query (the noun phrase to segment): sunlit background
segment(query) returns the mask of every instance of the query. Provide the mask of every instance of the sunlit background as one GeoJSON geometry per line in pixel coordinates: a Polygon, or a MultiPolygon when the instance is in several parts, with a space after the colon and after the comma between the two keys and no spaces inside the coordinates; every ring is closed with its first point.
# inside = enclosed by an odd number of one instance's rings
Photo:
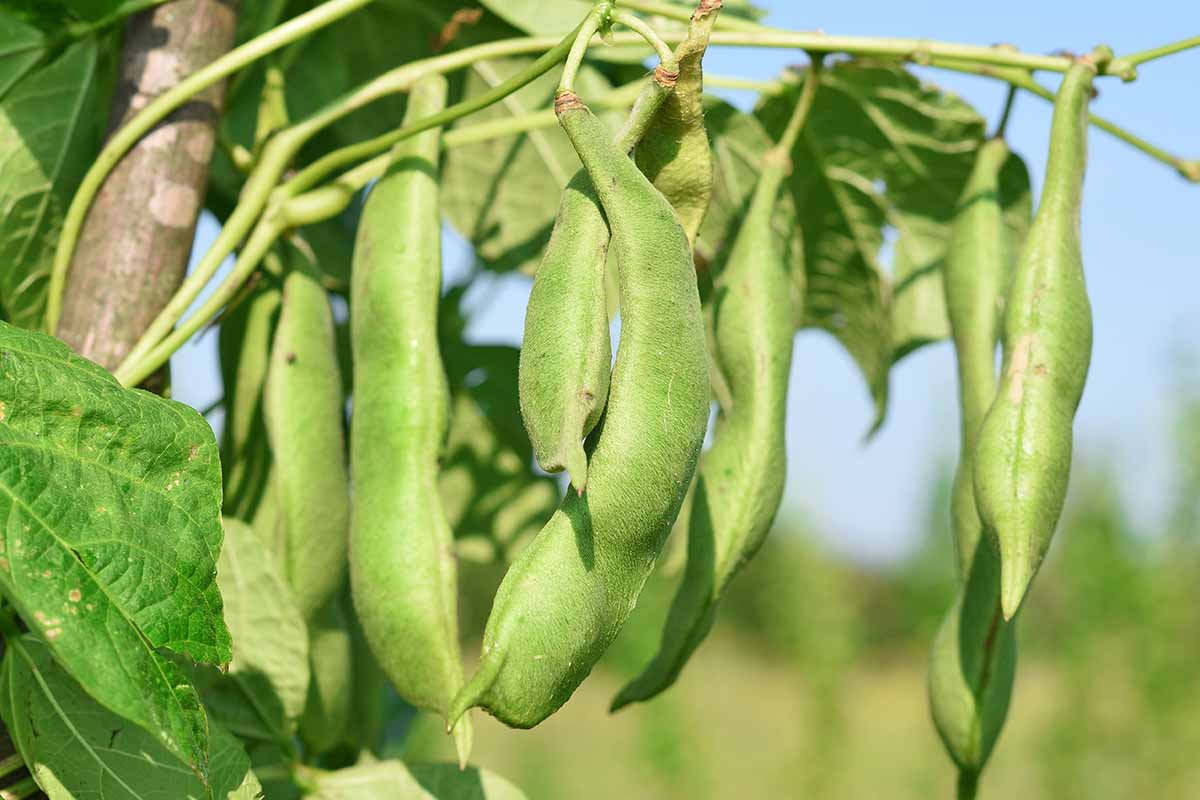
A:
{"type": "MultiPolygon", "coordinates": [[[[478,759],[512,778],[535,798],[668,797],[948,797],[953,775],[926,712],[923,680],[927,644],[955,592],[947,518],[947,489],[958,433],[953,355],[947,343],[921,349],[894,369],[888,423],[872,441],[863,441],[872,413],[864,382],[845,351],[826,333],[805,330],[797,338],[790,398],[788,483],[785,504],[771,542],[733,588],[716,629],[672,691],[654,703],[607,717],[610,695],[647,657],[672,588],[669,576],[655,578],[634,620],[603,665],[562,713],[528,734],[480,723],[478,759]]],[[[1084,257],[1096,324],[1092,367],[1076,426],[1077,458],[1065,522],[1021,624],[1021,655],[1013,710],[985,780],[984,797],[1200,798],[1200,537],[1200,372],[1200,188],[1101,131],[1092,131],[1083,220],[1084,257]]],[[[1029,52],[1084,51],[1103,41],[1119,53],[1140,50],[1200,31],[1200,5],[1181,2],[1102,3],[1077,1],[949,4],[931,1],[823,3],[759,0],[773,26],[847,34],[923,37],[980,44],[1010,42],[1029,52]]],[[[1143,67],[1135,84],[1102,78],[1093,109],[1181,156],[1200,157],[1199,50],[1143,67]]],[[[512,274],[484,279],[469,296],[473,341],[518,344],[530,279],[512,274]]],[[[221,397],[212,335],[175,356],[176,397],[204,409],[221,397]]],[[[1050,105],[1022,94],[1007,129],[1011,146],[1027,160],[1037,190],[1044,172],[1050,105]]],[[[718,48],[705,61],[709,73],[769,80],[801,57],[793,52],[718,48]]],[[[988,80],[918,68],[922,78],[958,93],[993,123],[1004,101],[1005,87],[988,80]]],[[[419,721],[397,748],[445,754],[433,720],[419,721]]],[[[465,635],[475,642],[491,598],[487,591],[467,589],[465,635]]],[[[446,280],[453,284],[468,272],[473,254],[447,231],[446,280]]],[[[198,250],[208,246],[216,225],[207,217],[198,233],[198,250]]],[[[462,581],[490,587],[498,576],[466,571],[462,581]]],[[[719,92],[744,108],[755,101],[745,93],[719,92]]]]}

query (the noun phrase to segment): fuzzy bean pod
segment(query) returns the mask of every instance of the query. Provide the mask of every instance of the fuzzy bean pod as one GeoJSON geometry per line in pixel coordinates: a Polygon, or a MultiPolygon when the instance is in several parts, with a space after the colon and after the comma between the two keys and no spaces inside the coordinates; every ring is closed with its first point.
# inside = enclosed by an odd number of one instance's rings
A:
{"type": "MultiPolygon", "coordinates": [[[[518,374],[521,415],[539,464],[548,472],[567,470],[573,486],[581,493],[586,490],[587,460],[582,443],[601,417],[607,399],[612,362],[605,280],[610,231],[587,171],[580,168],[564,189],[554,229],[536,274],[527,307],[518,374]]],[[[626,152],[639,141],[674,85],[656,73],[636,102],[629,122],[617,136],[617,147],[626,152]]]]}
{"type": "Polygon", "coordinates": [[[556,112],[592,180],[608,220],[619,265],[621,332],[606,413],[587,441],[590,455],[588,489],[582,496],[570,491],[546,526],[514,562],[498,590],[486,628],[479,669],[452,703],[450,720],[457,720],[469,707],[480,706],[511,727],[533,727],[561,706],[590,672],[632,610],[672,524],[692,476],[707,425],[708,389],[701,310],[689,243],[669,204],[610,137],[602,123],[570,92],[556,97],[556,112]]]}
{"type": "Polygon", "coordinates": [[[345,577],[349,505],[344,426],[344,402],[338,362],[334,324],[329,298],[314,269],[302,256],[292,259],[284,281],[279,319],[272,346],[264,397],[266,426],[273,458],[271,472],[278,512],[283,564],[296,601],[306,621],[310,621],[339,589],[345,577]]]}
{"type": "Polygon", "coordinates": [[[1006,622],[1002,617],[998,602],[1000,583],[999,558],[990,540],[982,539],[963,588],[936,635],[931,654],[928,689],[933,721],[948,752],[958,766],[964,781],[976,780],[990,754],[1006,718],[1014,681],[1016,658],[1015,622],[1006,622]]]}
{"type": "MultiPolygon", "coordinates": [[[[366,638],[378,662],[402,698],[417,707],[443,714],[463,683],[457,636],[457,568],[452,535],[438,493],[439,463],[448,429],[449,391],[438,344],[437,314],[441,289],[441,235],[438,180],[441,129],[433,129],[396,145],[390,170],[368,195],[358,230],[351,281],[351,337],[355,370],[351,435],[352,473],[355,485],[350,546],[350,571],[354,605],[366,638]]],[[[444,108],[447,89],[445,78],[435,75],[419,80],[411,92],[406,120],[420,119],[444,108]]],[[[470,724],[459,727],[456,743],[462,760],[470,750],[470,724]]]]}
{"type": "Polygon", "coordinates": [[[702,60],[722,5],[721,0],[702,0],[692,16],[687,39],[674,53],[680,68],[675,92],[663,105],[635,155],[636,163],[651,182],[668,200],[678,215],[690,242],[694,243],[712,198],[714,167],[712,153],[704,121],[702,60]]]}
{"type": "Polygon", "coordinates": [[[966,580],[982,530],[974,496],[973,471],[974,454],[980,426],[996,395],[996,350],[1000,332],[1006,283],[1010,274],[1011,253],[999,191],[999,174],[1010,153],[1004,138],[993,138],[979,147],[973,169],[961,195],[943,269],[945,299],[958,366],[961,419],[960,456],[951,494],[951,519],[960,578],[966,580]]]}
{"type": "Polygon", "coordinates": [[[716,358],[730,388],[732,403],[718,419],[712,447],[701,457],[688,528],[686,570],[670,608],[657,654],[643,672],[620,691],[611,706],[614,711],[631,702],[648,700],[670,686],[712,626],[720,596],[739,569],[763,544],[781,502],[786,472],[786,403],[794,334],[792,284],[783,244],[772,223],[781,185],[791,168],[786,149],[775,148],[768,154],[749,208],[716,288],[713,306],[716,358]]]}
{"type": "Polygon", "coordinates": [[[1045,555],[1063,507],[1070,469],[1073,419],[1083,391],[1090,360],[1092,337],[1091,311],[1085,285],[1080,244],[1080,212],[1086,160],[1087,108],[1096,67],[1086,56],[1069,68],[1056,97],[1046,178],[1039,206],[1016,269],[1006,311],[1002,373],[998,394],[983,422],[975,458],[974,481],[976,501],[985,530],[997,540],[1001,563],[1001,602],[1005,619],[1012,619],[1045,555]]]}
{"type": "Polygon", "coordinates": [[[960,199],[943,271],[945,297],[958,364],[961,419],[960,459],[951,494],[951,517],[958,568],[962,585],[935,638],[931,652],[928,685],[931,716],[947,750],[960,770],[960,785],[971,785],[977,781],[1004,723],[1012,692],[1016,657],[1015,623],[1004,621],[999,604],[999,557],[992,539],[983,537],[972,481],[974,457],[979,428],[996,395],[996,349],[1012,255],[1000,197],[1000,174],[1010,154],[1004,139],[995,138],[982,144],[960,199]]]}
{"type": "Polygon", "coordinates": [[[259,282],[245,300],[227,313],[219,328],[219,351],[225,398],[224,404],[225,414],[222,436],[223,492],[223,510],[226,515],[246,521],[253,519],[270,483],[271,456],[264,422],[263,391],[270,359],[271,345],[279,315],[281,297],[279,276],[265,272],[260,274],[259,282]]]}

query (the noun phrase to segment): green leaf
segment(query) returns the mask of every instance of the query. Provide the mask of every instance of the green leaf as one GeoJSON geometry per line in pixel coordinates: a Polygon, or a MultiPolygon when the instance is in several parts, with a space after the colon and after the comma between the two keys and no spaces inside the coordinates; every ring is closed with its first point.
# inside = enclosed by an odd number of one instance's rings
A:
{"type": "MultiPolygon", "coordinates": [[[[906,291],[917,289],[920,277],[940,267],[958,197],[983,134],[983,119],[959,98],[922,83],[899,66],[856,59],[826,68],[809,118],[792,155],[795,166],[789,185],[804,236],[803,257],[792,264],[806,273],[806,325],[824,328],[838,338],[861,368],[876,405],[875,429],[882,423],[886,409],[889,370],[896,357],[912,349],[932,334],[913,323],[932,313],[914,298],[905,327],[892,324],[895,306],[906,291]],[[897,231],[896,262],[890,276],[880,259],[886,228],[897,231]]],[[[798,85],[764,103],[757,113],[772,139],[780,135],[798,94],[798,85]]]]}
{"type": "Polygon", "coordinates": [[[194,409],[143,391],[125,389],[104,369],[73,354],[61,340],[0,324],[0,589],[31,629],[46,640],[58,662],[103,706],[147,729],[202,777],[206,774],[207,723],[195,691],[177,666],[158,652],[161,647],[192,660],[223,664],[231,658],[230,635],[224,623],[215,572],[222,536],[219,514],[221,491],[217,448],[210,427],[194,409]]]}
{"type": "Polygon", "coordinates": [[[77,798],[103,798],[107,800],[128,800],[158,798],[233,798],[249,800],[259,796],[260,789],[241,744],[223,729],[213,726],[208,746],[212,793],[154,736],[100,706],[55,663],[46,645],[31,635],[8,638],[4,660],[0,670],[0,713],[24,762],[51,800],[73,800],[77,798]]]}
{"type": "MultiPolygon", "coordinates": [[[[551,233],[563,187],[581,164],[565,134],[556,125],[521,134],[493,139],[481,143],[453,148],[447,152],[442,179],[442,207],[453,227],[475,247],[477,257],[492,270],[502,272],[517,269],[533,273],[551,233]]],[[[467,118],[465,126],[551,108],[559,77],[553,70],[502,101],[467,118]]],[[[521,57],[478,62],[466,79],[464,97],[480,94],[532,63],[532,59],[521,57]]],[[[611,87],[596,69],[581,69],[576,85],[581,96],[604,93],[611,87]]],[[[615,131],[623,115],[610,113],[601,115],[615,131]]]]}
{"type": "Polygon", "coordinates": [[[0,11],[0,102],[22,78],[32,70],[45,53],[46,41],[40,30],[3,11],[0,11]]]}
{"type": "Polygon", "coordinates": [[[438,800],[525,800],[526,794],[505,779],[487,770],[474,767],[460,770],[457,764],[441,763],[411,764],[409,770],[422,787],[438,800]]]}
{"type": "Polygon", "coordinates": [[[96,44],[85,42],[73,46],[54,62],[23,79],[0,104],[0,266],[0,309],[6,319],[24,327],[39,327],[44,309],[46,285],[51,263],[66,209],[99,143],[100,127],[104,120],[99,108],[96,44]]]}
{"type": "Polygon", "coordinates": [[[389,760],[361,764],[333,772],[308,771],[307,776],[313,787],[305,796],[305,800],[376,800],[381,797],[390,800],[525,800],[525,794],[504,779],[487,770],[471,767],[461,770],[455,764],[420,764],[409,767],[399,761],[389,760]]]}
{"type": "Polygon", "coordinates": [[[307,628],[293,599],[290,587],[274,554],[244,522],[227,517],[224,521],[225,538],[217,569],[218,583],[224,603],[224,617],[232,637],[233,655],[227,674],[245,693],[253,707],[268,715],[274,729],[290,732],[305,708],[310,678],[307,628]]]}
{"type": "MultiPolygon", "coordinates": [[[[439,480],[439,490],[448,521],[455,533],[461,554],[477,561],[510,561],[523,544],[545,524],[559,503],[560,493],[554,479],[534,473],[532,448],[521,421],[516,386],[519,349],[503,345],[481,346],[467,345],[453,333],[454,315],[443,312],[441,344],[453,397],[449,432],[439,480]]],[[[452,307],[458,292],[453,292],[443,306],[452,307]]]]}

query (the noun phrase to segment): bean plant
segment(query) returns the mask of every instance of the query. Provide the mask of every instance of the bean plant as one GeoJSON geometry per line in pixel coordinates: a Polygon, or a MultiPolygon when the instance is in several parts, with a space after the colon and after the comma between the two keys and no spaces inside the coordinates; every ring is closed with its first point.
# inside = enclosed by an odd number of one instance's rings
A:
{"type": "Polygon", "coordinates": [[[1019,679],[1015,628],[1063,510],[1077,411],[1091,358],[1091,314],[1079,237],[1089,129],[1097,126],[1197,183],[1200,161],[1180,159],[1087,110],[1095,89],[1135,81],[1139,65],[1200,45],[1200,36],[1125,55],[1103,45],[1043,56],[1012,47],[791,31],[768,27],[749,0],[324,0],[225,3],[212,0],[15,0],[0,8],[0,405],[0,714],[13,746],[0,765],[4,797],[523,798],[473,750],[473,723],[485,712],[513,729],[537,726],[569,702],[622,629],[673,533],[683,562],[660,636],[611,708],[656,702],[702,650],[726,591],[766,541],[783,497],[792,342],[799,328],[824,329],[852,356],[873,402],[872,434],[886,421],[890,367],[922,344],[952,339],[959,369],[960,457],[949,504],[959,588],[930,647],[928,702],[961,798],[977,797],[1019,679]],[[478,344],[465,334],[470,302],[503,272],[532,278],[522,347],[478,344]],[[221,443],[199,411],[172,399],[171,356],[215,327],[219,340],[221,443]],[[1037,205],[1022,158],[1005,142],[1006,121],[1019,94],[1053,103],[1047,175],[1037,205]],[[400,710],[433,715],[453,741],[458,763],[408,763],[393,757],[400,710]],[[910,72],[910,64],[987,77],[1010,87],[998,124],[910,72]],[[799,62],[770,82],[704,73],[704,54],[721,46],[785,49],[799,62]],[[503,573],[480,642],[460,635],[460,563],[488,563],[503,573]],[[460,284],[444,285],[443,224],[472,245],[475,264],[460,284]],[[185,275],[187,249],[169,248],[163,231],[189,239],[204,206],[221,228],[185,275]],[[198,44],[215,52],[153,87],[137,83],[198,44]],[[712,95],[711,88],[751,89],[758,101],[746,112],[712,95]],[[97,241],[128,254],[121,271],[96,254],[97,241]],[[899,231],[890,271],[881,256],[886,225],[899,231]],[[1055,92],[1039,76],[1063,75],[1055,92]]]}

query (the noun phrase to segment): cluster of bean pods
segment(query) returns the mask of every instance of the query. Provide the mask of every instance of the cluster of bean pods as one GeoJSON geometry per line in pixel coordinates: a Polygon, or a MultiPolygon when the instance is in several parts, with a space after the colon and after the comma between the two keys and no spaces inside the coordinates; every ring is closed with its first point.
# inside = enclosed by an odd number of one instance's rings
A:
{"type": "MultiPolygon", "coordinates": [[[[452,519],[438,490],[453,404],[439,346],[441,275],[439,184],[442,131],[436,127],[398,144],[363,208],[351,271],[349,340],[354,369],[348,446],[335,321],[325,287],[303,244],[285,246],[222,327],[238,345],[221,350],[228,392],[226,514],[248,521],[277,556],[308,626],[315,679],[298,729],[307,747],[318,753],[374,735],[363,727],[385,676],[405,702],[443,716],[464,762],[471,748],[469,709],[479,706],[511,727],[532,728],[560,708],[591,671],[631,613],[686,497],[687,563],[655,654],[613,701],[613,709],[651,698],[671,686],[706,635],[728,583],[763,544],[780,504],[786,471],[785,421],[798,293],[775,213],[797,135],[820,79],[815,61],[789,126],[769,155],[706,307],[702,308],[692,248],[712,192],[712,156],[703,120],[701,60],[721,2],[702,0],[677,56],[678,71],[658,68],[615,138],[571,89],[558,93],[554,111],[583,166],[563,190],[558,216],[531,290],[517,377],[521,414],[537,461],[547,472],[567,471],[570,485],[556,511],[513,561],[496,593],[476,671],[466,679],[458,638],[457,567],[452,519]],[[615,256],[621,328],[615,362],[610,347],[606,265],[615,256]],[[701,456],[714,393],[719,409],[711,447],[701,456]]],[[[1044,555],[1063,505],[1070,460],[1072,423],[1087,371],[1092,330],[1079,249],[1079,209],[1085,157],[1086,111],[1095,65],[1085,56],[1067,74],[1056,103],[1047,180],[1035,221],[1018,259],[1007,235],[999,179],[1010,153],[1001,137],[983,143],[962,196],[944,269],[946,299],[959,366],[963,439],[951,510],[962,587],[934,642],[929,683],[932,717],[967,786],[978,778],[1003,724],[1013,685],[1016,653],[1014,616],[1044,555]],[[999,377],[994,363],[997,342],[1004,353],[999,377]]],[[[428,118],[446,107],[447,82],[435,74],[412,86],[406,121],[428,118]]]]}
{"type": "Polygon", "coordinates": [[[1015,264],[1000,198],[1000,175],[1010,152],[1001,137],[982,144],[960,201],[943,273],[946,301],[958,363],[962,426],[960,459],[952,490],[951,515],[961,588],[935,639],[930,662],[929,691],[933,719],[947,749],[960,771],[960,796],[970,796],[1003,726],[1012,692],[1016,658],[1015,616],[1046,553],[1063,507],[1070,470],[1073,419],[1083,391],[1090,360],[1092,324],[1082,265],[1079,227],[1086,154],[1087,110],[1098,54],[1079,58],[1067,73],[1056,97],[1046,178],[1036,216],[1015,264]],[[1002,343],[1003,355],[999,378],[996,373],[996,341],[1002,343]]]}

